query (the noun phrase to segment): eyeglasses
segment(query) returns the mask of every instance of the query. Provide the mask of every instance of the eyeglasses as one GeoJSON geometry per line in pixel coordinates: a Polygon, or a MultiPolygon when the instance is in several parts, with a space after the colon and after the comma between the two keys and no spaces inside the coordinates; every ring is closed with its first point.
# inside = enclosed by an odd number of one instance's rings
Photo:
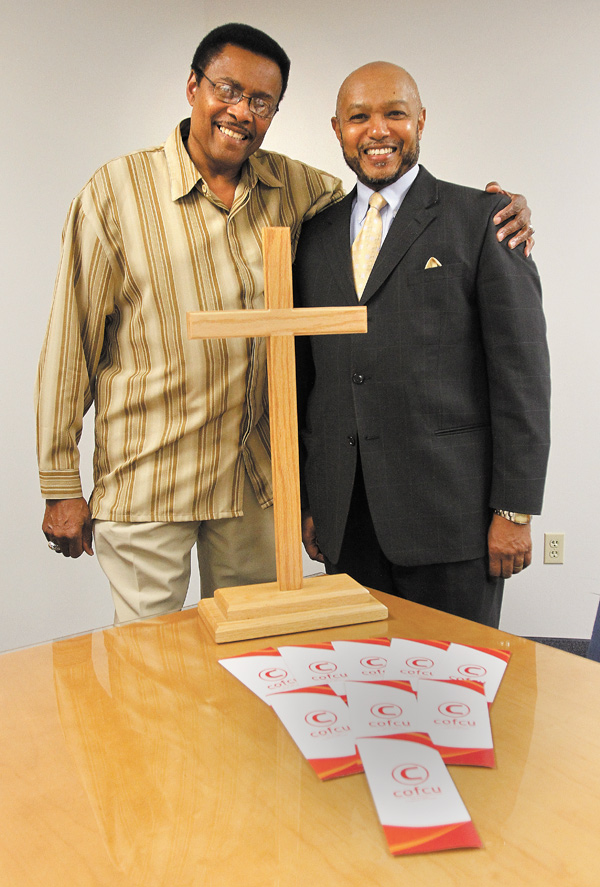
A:
{"type": "Polygon", "coordinates": [[[250,96],[246,95],[239,89],[224,81],[213,82],[200,68],[196,72],[197,83],[202,76],[212,85],[214,94],[218,100],[228,104],[238,104],[243,98],[247,99],[250,111],[256,116],[265,119],[273,117],[278,110],[277,104],[258,96],[250,96]]]}

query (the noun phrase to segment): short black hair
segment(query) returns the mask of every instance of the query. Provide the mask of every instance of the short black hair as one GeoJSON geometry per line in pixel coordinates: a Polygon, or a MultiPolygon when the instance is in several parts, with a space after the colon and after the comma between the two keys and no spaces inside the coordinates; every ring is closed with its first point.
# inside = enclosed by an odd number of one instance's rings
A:
{"type": "Polygon", "coordinates": [[[233,45],[265,57],[276,63],[280,70],[282,82],[282,88],[279,100],[283,97],[288,84],[290,65],[290,59],[280,45],[272,38],[264,32],[245,24],[239,23],[228,23],[215,28],[205,36],[196,49],[192,62],[191,67],[198,80],[205,69],[215,57],[219,55],[226,45],[233,45]]]}

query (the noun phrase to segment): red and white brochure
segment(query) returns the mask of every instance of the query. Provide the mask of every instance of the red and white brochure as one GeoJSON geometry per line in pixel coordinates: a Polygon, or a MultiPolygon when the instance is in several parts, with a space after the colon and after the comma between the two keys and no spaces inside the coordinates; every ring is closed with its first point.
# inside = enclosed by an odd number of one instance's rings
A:
{"type": "Polygon", "coordinates": [[[432,747],[426,734],[406,734],[390,738],[358,738],[357,744],[380,821],[392,855],[404,855],[467,847],[481,847],[481,842],[465,806],[438,751],[432,747]]]}
{"type": "Polygon", "coordinates": [[[408,681],[379,681],[375,682],[346,682],[346,692],[351,722],[355,735],[359,737],[392,735],[401,732],[411,732],[419,729],[417,696],[408,681]]]}
{"type": "Polygon", "coordinates": [[[292,689],[298,686],[297,681],[276,649],[271,647],[220,660],[220,664],[249,689],[264,701],[270,704],[269,697],[271,693],[292,689]]]}
{"type": "Polygon", "coordinates": [[[376,681],[386,679],[391,642],[390,638],[373,638],[364,640],[349,640],[333,641],[332,643],[338,658],[339,665],[348,676],[346,680],[357,681],[376,681]]]}
{"type": "Polygon", "coordinates": [[[393,638],[391,643],[387,678],[397,680],[409,680],[416,691],[419,678],[424,677],[434,677],[434,671],[445,659],[450,643],[445,641],[419,640],[413,640],[398,638],[393,638]]]}
{"type": "Polygon", "coordinates": [[[421,679],[418,686],[419,728],[427,732],[447,765],[456,764],[489,767],[496,767],[489,713],[489,708],[482,685],[476,682],[421,679]]]}
{"type": "Polygon", "coordinates": [[[278,648],[289,669],[297,679],[300,686],[307,687],[327,684],[331,686],[338,695],[345,695],[344,682],[348,676],[339,662],[339,658],[332,643],[326,642],[319,644],[284,646],[278,648]]]}
{"type": "Polygon", "coordinates": [[[461,681],[477,681],[483,685],[488,703],[492,703],[496,695],[511,655],[510,651],[501,649],[490,649],[452,643],[448,648],[445,658],[437,662],[432,675],[423,675],[440,679],[447,679],[461,681]]]}
{"type": "Polygon", "coordinates": [[[273,695],[270,700],[273,709],[304,756],[322,780],[364,772],[356,748],[347,705],[329,686],[301,688],[273,695]]]}

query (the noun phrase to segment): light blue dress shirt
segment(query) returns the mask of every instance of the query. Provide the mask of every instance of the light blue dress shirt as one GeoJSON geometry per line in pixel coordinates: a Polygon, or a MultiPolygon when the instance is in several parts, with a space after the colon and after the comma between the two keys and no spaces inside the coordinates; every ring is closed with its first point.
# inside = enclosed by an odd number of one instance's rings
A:
{"type": "MultiPolygon", "coordinates": [[[[388,204],[381,210],[382,226],[382,244],[400,207],[410,188],[418,175],[419,165],[415,164],[410,170],[393,183],[383,188],[379,192],[388,204]]],[[[351,213],[350,232],[351,244],[355,240],[364,222],[369,206],[369,200],[374,190],[357,181],[357,192],[351,213]]]]}

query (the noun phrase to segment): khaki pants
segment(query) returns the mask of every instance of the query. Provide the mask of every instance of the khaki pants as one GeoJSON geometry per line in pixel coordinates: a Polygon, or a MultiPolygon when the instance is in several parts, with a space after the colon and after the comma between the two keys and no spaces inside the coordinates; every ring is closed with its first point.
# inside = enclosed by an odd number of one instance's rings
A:
{"type": "Polygon", "coordinates": [[[201,597],[212,597],[217,588],[274,581],[276,577],[273,517],[273,508],[260,508],[250,481],[246,474],[244,492],[244,517],[200,521],[162,522],[117,522],[98,520],[94,522],[95,547],[99,563],[110,583],[115,609],[115,624],[181,610],[186,597],[191,573],[191,550],[196,544],[201,584],[201,597]]]}

